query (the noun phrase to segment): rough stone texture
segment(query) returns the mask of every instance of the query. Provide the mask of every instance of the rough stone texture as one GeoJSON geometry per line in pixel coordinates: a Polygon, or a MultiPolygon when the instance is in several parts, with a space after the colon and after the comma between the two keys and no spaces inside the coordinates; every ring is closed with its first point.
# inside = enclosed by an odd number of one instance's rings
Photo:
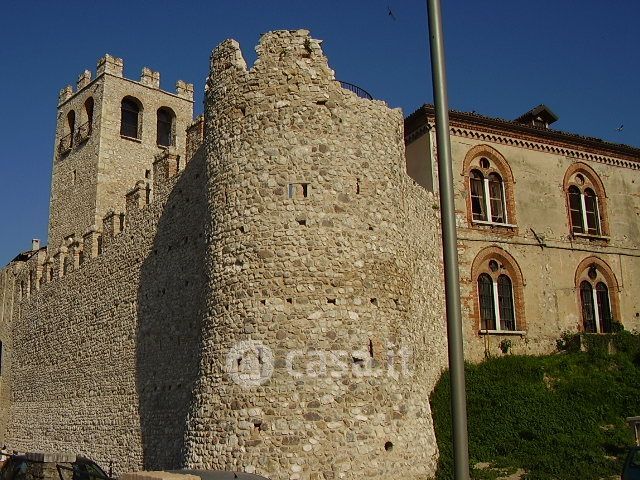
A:
{"type": "MultiPolygon", "coordinates": [[[[414,186],[405,171],[401,111],[390,111],[383,102],[362,100],[336,83],[317,42],[305,30],[265,33],[257,49],[259,59],[248,72],[237,44],[228,40],[213,52],[206,107],[206,142],[210,212],[207,230],[212,242],[209,246],[207,268],[211,270],[203,344],[202,370],[195,395],[196,405],[188,427],[187,462],[189,467],[236,469],[264,474],[272,478],[388,478],[393,475],[414,478],[433,474],[437,455],[428,397],[445,360],[441,289],[430,286],[440,282],[440,248],[433,196],[414,186]],[[376,365],[385,363],[387,345],[410,347],[413,376],[359,378],[354,375],[294,378],[278,362],[291,350],[360,351],[376,365]],[[231,382],[225,372],[226,353],[233,345],[246,340],[259,340],[272,349],[277,363],[272,379],[263,385],[248,390],[231,382]]],[[[348,357],[349,370],[360,360],[348,357]]]]}
{"type": "Polygon", "coordinates": [[[186,145],[185,130],[191,121],[193,113],[193,101],[192,86],[179,81],[177,93],[170,93],[159,89],[159,73],[145,68],[140,83],[122,76],[123,61],[107,55],[99,61],[98,76],[91,83],[78,83],[79,90],[62,97],[58,109],[55,150],[54,156],[49,227],[49,251],[52,256],[66,238],[72,236],[79,239],[90,226],[101,223],[108,209],[113,209],[118,213],[124,211],[124,195],[139,180],[145,178],[145,171],[150,170],[153,156],[165,149],[156,144],[156,112],[161,107],[167,107],[173,110],[176,116],[175,127],[175,151],[184,158],[186,145]],[[120,133],[120,117],[121,101],[126,96],[135,97],[142,105],[141,132],[138,139],[123,137],[120,133]],[[73,143],[70,147],[66,136],[70,133],[67,118],[70,112],[75,112],[75,126],[73,134],[73,143]],[[89,124],[85,103],[90,98],[94,98],[93,121],[89,124]],[[114,67],[104,69],[105,65],[114,67]],[[185,91],[186,86],[192,90],[185,91]]]}
{"type": "MultiPolygon", "coordinates": [[[[113,458],[115,472],[192,467],[229,469],[264,474],[273,479],[427,477],[434,473],[437,453],[429,404],[429,394],[446,360],[437,200],[406,176],[401,112],[378,101],[362,100],[336,82],[318,43],[304,31],[279,31],[262,36],[254,69],[248,72],[237,44],[228,40],[213,52],[204,119],[188,128],[188,164],[179,151],[158,152],[154,145],[139,151],[118,133],[120,97],[149,87],[122,79],[122,60],[106,56],[99,66],[96,82],[104,77],[100,133],[109,147],[78,163],[105,162],[93,168],[97,205],[83,204],[92,212],[72,229],[75,236],[54,249],[30,252],[3,272],[3,311],[11,325],[11,395],[6,441],[14,449],[71,451],[89,456],[106,465],[113,458]],[[224,368],[229,348],[246,339],[259,341],[275,353],[274,376],[263,385],[249,388],[238,385],[224,368]],[[305,374],[310,365],[308,350],[344,351],[344,369],[317,378],[305,374]],[[115,171],[123,161],[153,166],[153,180],[115,171]],[[285,357],[291,350],[300,350],[293,375],[287,373],[285,357]],[[400,347],[407,348],[410,375],[401,369],[400,347]],[[388,353],[395,354],[393,375],[387,372],[388,353]]],[[[75,210],[79,204],[72,193],[52,204],[52,241],[60,242],[70,217],[57,216],[67,203],[75,210]]],[[[53,190],[68,188],[62,175],[54,180],[53,190]]],[[[74,102],[73,90],[62,91],[63,102],[74,102]]],[[[155,72],[145,72],[145,82],[155,85],[155,72]]]]}
{"type": "MultiPolygon", "coordinates": [[[[102,255],[86,259],[78,268],[40,286],[38,291],[28,292],[15,305],[20,311],[13,319],[13,338],[19,347],[11,353],[15,363],[9,430],[5,438],[15,448],[72,451],[92,457],[105,466],[113,458],[116,472],[146,467],[161,468],[177,467],[181,461],[182,444],[193,383],[197,375],[200,343],[199,339],[205,288],[203,219],[206,215],[204,157],[198,153],[177,177],[154,180],[167,194],[141,209],[127,212],[127,228],[111,239],[106,238],[102,255]]],[[[16,281],[19,286],[25,282],[38,260],[33,256],[21,268],[16,281]]]]}
{"type": "Polygon", "coordinates": [[[141,471],[135,472],[126,473],[120,476],[118,480],[200,480],[200,476],[185,474],[173,473],[162,471],[141,471]]]}
{"type": "MultiPolygon", "coordinates": [[[[563,331],[582,331],[582,315],[576,283],[577,270],[594,261],[600,262],[612,272],[616,286],[608,282],[615,320],[621,321],[626,329],[632,331],[640,328],[640,301],[638,295],[640,272],[640,198],[637,193],[640,182],[640,150],[622,146],[626,150],[636,150],[632,155],[617,156],[603,143],[600,149],[585,146],[578,137],[568,136],[564,143],[545,140],[545,130],[531,129],[526,134],[503,121],[499,121],[500,131],[479,124],[473,114],[469,114],[466,120],[453,116],[451,123],[451,141],[458,234],[458,242],[466,359],[477,362],[487,355],[501,355],[500,342],[505,339],[512,342],[511,353],[536,354],[553,352],[563,331]],[[522,277],[522,305],[516,319],[525,331],[524,335],[485,335],[481,334],[477,289],[477,273],[473,271],[474,260],[488,249],[505,251],[513,258],[522,277]],[[471,221],[468,194],[469,159],[495,152],[503,158],[515,181],[509,187],[513,196],[514,227],[476,226],[471,221]],[[606,197],[602,199],[604,223],[608,228],[608,239],[592,239],[575,237],[570,234],[564,178],[572,169],[585,167],[594,171],[603,184],[606,197]]],[[[437,186],[437,171],[433,115],[425,117],[420,133],[408,131],[407,162],[415,179],[428,189],[431,184],[430,178],[437,186]]]]}

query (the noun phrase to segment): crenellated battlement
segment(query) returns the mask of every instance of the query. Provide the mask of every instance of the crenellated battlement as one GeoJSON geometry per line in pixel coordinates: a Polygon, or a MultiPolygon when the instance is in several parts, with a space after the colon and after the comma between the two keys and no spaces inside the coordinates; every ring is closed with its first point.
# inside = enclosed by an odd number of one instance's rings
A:
{"type": "MultiPolygon", "coordinates": [[[[130,229],[135,229],[142,221],[144,215],[148,214],[148,207],[166,201],[173,187],[186,165],[174,149],[168,149],[155,156],[153,164],[153,180],[141,179],[125,194],[125,211],[119,211],[110,208],[104,216],[100,227],[93,225],[88,228],[82,236],[68,237],[62,245],[51,254],[46,254],[46,248],[32,247],[39,252],[19,267],[16,278],[19,286],[20,299],[27,298],[39,291],[42,286],[56,281],[83,267],[93,259],[102,256],[116,246],[120,237],[130,229]]],[[[200,124],[196,121],[192,127],[198,129],[200,124]]]]}
{"type": "MultiPolygon", "coordinates": [[[[401,113],[380,101],[365,99],[341,86],[316,40],[305,30],[283,30],[263,34],[257,47],[257,60],[249,69],[235,40],[226,40],[211,54],[204,115],[192,121],[192,85],[178,82],[176,96],[160,94],[160,73],[144,67],[140,81],[125,79],[123,60],[109,55],[100,60],[95,78],[87,70],[78,77],[76,96],[71,85],[61,93],[65,106],[59,110],[59,133],[66,136],[89,96],[95,100],[94,139],[78,145],[54,164],[59,189],[51,196],[68,216],[57,223],[48,248],[20,263],[16,277],[20,291],[15,304],[15,378],[30,380],[15,383],[9,441],[31,438],[41,447],[61,440],[75,446],[78,438],[96,439],[89,452],[100,462],[116,456],[116,471],[183,466],[259,473],[280,480],[293,471],[301,476],[354,477],[350,473],[376,468],[372,478],[389,478],[398,472],[415,479],[432,475],[437,452],[427,398],[445,356],[441,291],[432,285],[439,273],[437,219],[431,194],[420,195],[406,175],[401,113]],[[227,362],[231,346],[256,340],[277,354],[314,348],[358,353],[344,357],[354,374],[302,383],[277,362],[270,380],[252,390],[233,382],[227,362]],[[416,377],[372,377],[363,383],[356,373],[368,362],[384,365],[385,349],[400,344],[416,350],[410,366],[416,377]],[[82,205],[78,199],[90,185],[87,179],[96,179],[97,194],[82,205]],[[175,124],[162,130],[163,122],[169,109],[175,114],[175,124]],[[338,457],[343,459],[333,472],[324,469],[338,457]],[[69,440],[67,421],[78,426],[69,440]],[[46,408],[32,409],[34,397],[46,408]],[[75,222],[82,211],[91,213],[75,222]]],[[[229,368],[240,370],[240,357],[229,368]]]]}
{"type": "Polygon", "coordinates": [[[143,67],[141,73],[139,80],[127,79],[124,75],[124,59],[113,56],[109,54],[105,54],[97,63],[95,79],[92,79],[92,72],[88,70],[84,70],[78,77],[75,86],[69,85],[60,90],[58,100],[59,107],[96,80],[104,75],[109,75],[113,77],[118,77],[130,81],[177,96],[184,99],[193,101],[193,94],[194,90],[193,85],[182,80],[177,80],[174,92],[162,90],[160,84],[160,72],[155,71],[148,67],[143,67]]]}

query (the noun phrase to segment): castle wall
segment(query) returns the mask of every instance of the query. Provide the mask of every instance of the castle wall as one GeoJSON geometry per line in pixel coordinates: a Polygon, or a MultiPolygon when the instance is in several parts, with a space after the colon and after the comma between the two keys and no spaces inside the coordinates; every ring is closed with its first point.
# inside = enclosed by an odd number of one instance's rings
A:
{"type": "MultiPolygon", "coordinates": [[[[156,155],[151,178],[123,185],[134,173],[118,170],[149,165],[158,147],[145,145],[146,122],[139,151],[118,136],[119,102],[124,93],[144,98],[143,86],[121,79],[121,60],[106,56],[102,65],[104,91],[99,114],[100,137],[96,200],[107,204],[116,198],[116,187],[127,194],[81,238],[30,256],[9,281],[18,292],[9,300],[11,333],[11,398],[6,440],[12,449],[80,452],[107,466],[112,459],[116,475],[127,470],[190,467],[235,469],[280,478],[424,477],[435,473],[437,450],[428,397],[446,361],[437,199],[406,176],[401,112],[341,89],[318,45],[305,31],[281,31],[263,35],[254,69],[247,71],[237,44],[228,40],[213,53],[204,128],[197,122],[188,131],[190,162],[171,150],[156,155]],[[249,386],[256,368],[274,367],[273,376],[261,385],[249,386]],[[247,339],[263,345],[240,354],[233,348],[247,339]],[[329,363],[314,367],[315,354],[329,363]],[[273,362],[262,356],[269,349],[274,353],[273,362]]],[[[155,86],[157,75],[147,71],[146,81],[155,86]]],[[[63,101],[73,101],[73,92],[64,90],[63,101]]]]}
{"type": "MultiPolygon", "coordinates": [[[[436,199],[409,180],[404,163],[401,111],[389,109],[383,102],[360,99],[336,83],[318,44],[306,31],[282,31],[265,34],[257,48],[258,60],[248,72],[237,44],[228,40],[214,51],[206,105],[209,216],[206,233],[214,240],[208,251],[207,266],[210,270],[200,378],[188,430],[187,465],[195,468],[232,469],[260,473],[272,478],[423,478],[434,473],[437,454],[428,396],[445,361],[445,341],[436,199]],[[410,349],[409,365],[413,376],[387,373],[388,352],[410,349]],[[273,352],[274,373],[259,386],[242,383],[260,377],[272,362],[268,352],[273,352]],[[312,360],[319,355],[328,360],[327,370],[316,371],[312,360]],[[343,366],[333,355],[342,352],[343,366]]],[[[399,357],[395,357],[396,374],[400,371],[399,357]]]]}
{"type": "Polygon", "coordinates": [[[13,313],[14,298],[15,294],[14,271],[17,268],[15,264],[11,263],[4,268],[0,270],[0,341],[2,346],[0,350],[0,438],[4,438],[8,422],[11,397],[11,371],[12,349],[11,320],[13,313]]]}
{"type": "MultiPolygon", "coordinates": [[[[158,161],[154,200],[150,205],[129,203],[125,230],[111,238],[105,233],[103,253],[93,257],[88,249],[80,266],[69,260],[74,249],[64,250],[53,259],[55,275],[17,299],[13,317],[12,398],[6,442],[13,448],[24,450],[65,451],[88,455],[105,467],[113,460],[116,473],[144,468],[176,468],[180,466],[186,417],[198,368],[201,323],[206,273],[203,268],[205,245],[202,219],[206,214],[203,155],[197,154],[177,177],[162,179],[166,159],[158,161]],[[66,263],[66,272],[57,267],[66,263]]],[[[20,286],[37,266],[32,264],[16,277],[16,285],[20,286]]]]}

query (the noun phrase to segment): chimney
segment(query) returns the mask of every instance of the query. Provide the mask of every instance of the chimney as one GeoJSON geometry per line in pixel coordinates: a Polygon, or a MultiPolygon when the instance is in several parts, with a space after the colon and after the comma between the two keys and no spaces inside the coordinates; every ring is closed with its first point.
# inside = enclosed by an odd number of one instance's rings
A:
{"type": "Polygon", "coordinates": [[[38,239],[32,239],[32,242],[31,251],[38,251],[40,248],[40,240],[38,239]]]}

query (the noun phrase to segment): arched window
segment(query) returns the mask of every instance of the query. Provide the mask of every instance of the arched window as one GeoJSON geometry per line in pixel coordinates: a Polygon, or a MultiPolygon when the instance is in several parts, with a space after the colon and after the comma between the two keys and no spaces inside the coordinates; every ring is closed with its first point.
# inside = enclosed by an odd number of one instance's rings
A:
{"type": "Polygon", "coordinates": [[[578,268],[576,279],[578,288],[583,330],[589,333],[608,333],[612,331],[612,324],[614,319],[613,310],[613,301],[615,300],[617,306],[617,299],[611,295],[611,286],[616,287],[615,278],[606,264],[597,258],[584,259],[578,268]]]}
{"type": "Polygon", "coordinates": [[[486,330],[496,330],[496,316],[493,289],[493,281],[489,275],[483,272],[478,278],[478,294],[480,311],[481,325],[481,329],[486,330]]]}
{"type": "Polygon", "coordinates": [[[497,223],[506,223],[506,208],[504,194],[504,187],[501,176],[494,172],[488,176],[487,186],[490,201],[489,204],[491,221],[497,223]]]}
{"type": "Polygon", "coordinates": [[[484,178],[481,172],[474,170],[470,172],[470,189],[472,212],[473,220],[487,221],[486,201],[484,183],[484,178]]]}
{"type": "Polygon", "coordinates": [[[59,140],[58,149],[58,154],[62,156],[68,154],[71,150],[73,145],[74,139],[75,123],[76,119],[74,110],[70,110],[67,114],[65,119],[62,124],[61,131],[61,135],[59,140]]]}
{"type": "MultiPolygon", "coordinates": [[[[480,170],[472,170],[470,173],[470,192],[473,220],[505,224],[507,223],[504,185],[501,176],[495,172],[490,173],[485,177],[480,170]]],[[[479,165],[491,165],[487,159],[482,158],[479,165]]]]}
{"type": "Polygon", "coordinates": [[[472,269],[472,275],[476,279],[480,333],[494,333],[520,331],[524,331],[524,320],[517,318],[517,312],[523,313],[522,296],[522,290],[523,284],[521,272],[510,255],[503,250],[496,247],[488,247],[479,253],[475,260],[472,269]]]}
{"type": "Polygon", "coordinates": [[[157,112],[157,145],[162,146],[175,146],[175,115],[173,111],[166,107],[161,107],[157,112]]]}
{"type": "Polygon", "coordinates": [[[479,145],[471,149],[465,157],[463,174],[469,178],[468,195],[469,220],[471,224],[486,224],[515,227],[515,218],[513,194],[513,177],[510,169],[504,158],[494,149],[486,145],[479,145]]]}
{"type": "Polygon", "coordinates": [[[132,97],[125,97],[121,103],[121,119],[120,134],[125,137],[140,139],[141,137],[141,130],[142,108],[140,103],[132,97]]]}
{"type": "Polygon", "coordinates": [[[94,100],[91,96],[84,102],[85,113],[87,121],[86,120],[87,128],[87,134],[90,135],[92,131],[93,122],[94,104],[94,100]]]}
{"type": "Polygon", "coordinates": [[[70,149],[73,145],[73,138],[75,130],[75,110],[70,110],[67,115],[67,119],[66,138],[68,138],[68,145],[70,149]]]}
{"type": "Polygon", "coordinates": [[[592,169],[582,164],[576,164],[570,168],[565,177],[565,186],[571,234],[594,236],[602,236],[606,234],[606,230],[602,215],[604,204],[604,190],[600,180],[592,169]]]}

